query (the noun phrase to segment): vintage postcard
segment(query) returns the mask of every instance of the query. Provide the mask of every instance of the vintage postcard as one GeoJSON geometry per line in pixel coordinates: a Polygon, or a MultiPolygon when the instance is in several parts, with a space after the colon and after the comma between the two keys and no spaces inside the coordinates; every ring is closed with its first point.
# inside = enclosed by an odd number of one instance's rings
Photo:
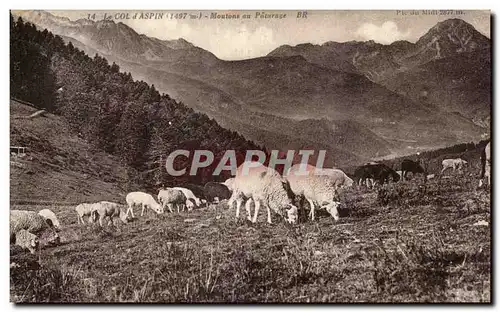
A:
{"type": "Polygon", "coordinates": [[[122,10],[106,11],[10,10],[10,300],[14,303],[444,303],[492,303],[491,188],[492,71],[491,12],[487,10],[282,10],[190,10],[186,11],[122,10]]]}

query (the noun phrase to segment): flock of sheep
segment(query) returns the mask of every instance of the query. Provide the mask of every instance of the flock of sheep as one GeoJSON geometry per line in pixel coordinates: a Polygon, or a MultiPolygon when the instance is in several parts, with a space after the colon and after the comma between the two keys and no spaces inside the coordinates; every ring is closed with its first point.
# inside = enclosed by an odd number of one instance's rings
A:
{"type": "MultiPolygon", "coordinates": [[[[235,176],[222,183],[209,182],[204,187],[196,186],[167,188],[159,190],[157,200],[150,194],[139,192],[128,193],[125,198],[128,207],[125,212],[121,204],[105,201],[94,203],[84,203],[75,207],[78,223],[85,224],[85,218],[92,223],[99,221],[100,227],[107,218],[109,224],[113,224],[118,217],[123,223],[128,223],[129,215],[134,218],[134,208],[141,208],[141,217],[148,208],[158,214],[163,214],[167,208],[171,214],[176,207],[178,213],[188,208],[188,211],[207,203],[216,203],[227,198],[229,208],[236,204],[236,218],[239,218],[241,207],[244,203],[248,221],[256,223],[261,204],[267,209],[267,223],[272,224],[272,213],[277,214],[290,223],[296,223],[300,210],[305,209],[301,203],[297,204],[296,198],[304,199],[309,203],[310,209],[309,218],[314,221],[316,208],[326,210],[336,222],[339,218],[338,208],[340,204],[338,190],[353,185],[354,181],[340,169],[322,169],[306,164],[297,164],[285,171],[283,176],[275,170],[260,163],[247,161],[237,168],[235,176]],[[253,216],[251,212],[252,202],[254,206],[253,216]]],[[[46,208],[37,213],[32,211],[10,210],[10,236],[11,242],[34,253],[39,245],[39,238],[42,233],[48,233],[48,243],[58,243],[60,224],[55,214],[46,208]]],[[[416,163],[404,160],[402,165],[403,173],[398,173],[383,164],[369,163],[358,168],[355,173],[356,185],[366,183],[368,179],[377,180],[382,184],[389,178],[397,182],[400,177],[405,178],[406,172],[422,172],[427,179],[426,172],[416,163]]],[[[490,155],[490,146],[489,142],[481,156],[481,186],[484,178],[490,183],[491,160],[490,155]]],[[[443,171],[449,168],[461,168],[465,161],[461,160],[443,160],[443,171]]]]}

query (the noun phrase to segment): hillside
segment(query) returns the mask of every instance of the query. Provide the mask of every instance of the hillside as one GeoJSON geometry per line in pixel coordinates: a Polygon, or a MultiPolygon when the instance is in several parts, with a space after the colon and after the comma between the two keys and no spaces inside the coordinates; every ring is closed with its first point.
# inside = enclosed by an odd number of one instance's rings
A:
{"type": "MultiPolygon", "coordinates": [[[[490,94],[491,69],[490,52],[491,44],[489,39],[480,33],[471,25],[460,19],[451,19],[438,23],[414,43],[406,41],[397,41],[388,45],[379,44],[372,41],[362,42],[353,41],[341,43],[335,42],[327,42],[322,45],[303,44],[292,47],[287,45],[279,47],[267,55],[277,57],[289,57],[295,55],[300,55],[310,62],[333,69],[341,68],[338,64],[347,62],[353,66],[357,72],[395,92],[440,111],[455,112],[467,117],[469,121],[484,120],[485,116],[490,114],[491,103],[490,94]]],[[[490,124],[481,121],[475,123],[488,129],[490,124]]]]}
{"type": "MultiPolygon", "coordinates": [[[[267,215],[261,208],[257,224],[245,222],[246,211],[235,220],[235,209],[228,208],[225,202],[189,212],[154,215],[149,213],[127,224],[100,227],[94,224],[78,225],[68,206],[52,206],[64,227],[60,233],[62,245],[42,248],[37,256],[11,246],[10,261],[15,264],[11,269],[10,296],[12,302],[35,303],[105,303],[290,303],[425,303],[462,302],[487,303],[492,301],[492,263],[490,190],[477,188],[476,169],[466,168],[465,173],[453,174],[421,184],[417,179],[388,185],[374,190],[364,188],[349,188],[338,191],[345,206],[337,223],[319,210],[316,221],[306,221],[290,226],[277,215],[273,215],[273,225],[266,224],[267,215]]],[[[40,210],[40,206],[24,205],[16,209],[40,210]]]]}
{"type": "MultiPolygon", "coordinates": [[[[140,79],[159,81],[155,85],[158,89],[165,90],[171,95],[182,99],[196,110],[204,113],[218,121],[225,128],[236,131],[269,149],[287,150],[290,146],[289,141],[298,140],[294,146],[306,145],[320,149],[318,143],[322,146],[327,146],[328,153],[334,162],[328,164],[343,164],[357,160],[362,161],[376,155],[385,155],[389,153],[391,145],[361,124],[352,121],[348,127],[349,120],[342,120],[340,115],[333,119],[329,120],[319,113],[315,115],[316,119],[311,118],[304,120],[290,116],[286,116],[284,111],[273,106],[273,110],[259,109],[249,105],[247,101],[213,86],[208,83],[176,74],[131,63],[122,62],[122,68],[133,73],[140,79]],[[378,143],[368,147],[363,144],[367,138],[378,143]],[[318,137],[316,132],[322,132],[325,134],[318,137]],[[318,125],[323,125],[322,129],[314,129],[318,125]],[[287,140],[283,140],[283,136],[289,136],[287,140]],[[346,158],[346,154],[353,155],[346,158]]],[[[297,111],[291,110],[290,114],[294,115],[297,111]]],[[[276,101],[277,105],[282,102],[276,101]]]]}
{"type": "Polygon", "coordinates": [[[10,196],[11,202],[38,201],[75,204],[88,201],[111,200],[121,199],[127,192],[138,187],[132,183],[128,173],[133,175],[133,171],[120,163],[118,158],[98,150],[75,132],[64,118],[48,113],[44,116],[31,119],[20,118],[36,112],[36,108],[10,100],[10,145],[27,147],[26,155],[22,157],[15,155],[10,157],[10,196]]]}
{"type": "Polygon", "coordinates": [[[38,107],[62,116],[68,121],[72,128],[96,148],[118,157],[123,164],[136,170],[137,174],[131,178],[142,186],[153,188],[164,183],[179,180],[200,183],[226,178],[230,173],[225,170],[221,176],[213,177],[212,172],[226,150],[233,150],[244,155],[246,150],[264,149],[236,133],[223,128],[214,120],[174,100],[167,94],[158,92],[155,86],[134,79],[130,73],[121,71],[119,66],[98,55],[91,58],[70,43],[65,44],[62,38],[46,30],[40,32],[31,23],[25,23],[20,18],[16,23],[11,15],[11,95],[26,101],[30,101],[38,107]],[[186,149],[190,151],[204,149],[212,151],[216,156],[213,167],[204,168],[197,176],[189,176],[189,168],[194,153],[186,160],[176,159],[174,166],[187,166],[187,173],[181,177],[174,177],[167,174],[162,160],[176,149],[186,149]]]}
{"type": "Polygon", "coordinates": [[[350,68],[349,72],[355,72],[365,76],[371,80],[377,82],[383,77],[389,76],[400,69],[401,66],[393,55],[396,50],[401,51],[400,54],[405,55],[413,48],[411,43],[407,46],[399,44],[387,45],[378,44],[373,41],[359,42],[361,41],[351,41],[342,43],[329,41],[321,45],[305,44],[294,46],[285,45],[277,48],[269,53],[268,56],[277,57],[287,57],[295,55],[301,55],[307,60],[318,65],[333,69],[350,68]],[[395,48],[401,46],[401,50],[395,48]],[[349,64],[349,67],[343,64],[349,64]],[[342,63],[342,66],[337,65],[342,63]]]}
{"type": "MultiPolygon", "coordinates": [[[[483,131],[466,119],[461,130],[453,126],[457,118],[446,113],[441,113],[388,90],[360,75],[340,72],[309,63],[302,58],[293,57],[284,59],[267,57],[249,60],[224,63],[218,71],[214,71],[210,77],[190,78],[164,70],[157,64],[154,68],[131,62],[120,62],[121,66],[142,79],[153,81],[158,88],[175,94],[186,103],[192,107],[211,116],[224,126],[241,133],[259,143],[282,148],[281,140],[272,140],[277,136],[287,132],[313,143],[317,139],[314,135],[308,136],[306,131],[297,132],[297,121],[309,119],[328,119],[332,123],[352,121],[362,127],[350,139],[358,142],[356,146],[348,146],[342,143],[334,146],[364,159],[389,154],[388,150],[397,153],[411,153],[419,146],[428,146],[432,148],[477,139],[483,131]],[[363,138],[376,136],[376,141],[381,143],[375,144],[368,149],[363,144],[363,138]],[[252,135],[264,129],[271,132],[263,137],[252,135]],[[408,148],[408,144],[401,143],[409,140],[417,143],[408,148]],[[253,116],[254,118],[241,118],[241,116],[253,116]],[[430,129],[429,125],[438,125],[430,129]],[[233,121],[237,120],[241,127],[233,121]]],[[[322,143],[333,144],[340,139],[331,137],[322,143]]]]}
{"type": "Polygon", "coordinates": [[[416,66],[406,71],[398,73],[388,79],[381,82],[389,88],[414,100],[436,105],[441,109],[450,112],[457,112],[470,119],[476,118],[483,119],[490,116],[491,102],[491,63],[489,49],[472,52],[466,52],[456,55],[431,61],[422,65],[416,66]]]}

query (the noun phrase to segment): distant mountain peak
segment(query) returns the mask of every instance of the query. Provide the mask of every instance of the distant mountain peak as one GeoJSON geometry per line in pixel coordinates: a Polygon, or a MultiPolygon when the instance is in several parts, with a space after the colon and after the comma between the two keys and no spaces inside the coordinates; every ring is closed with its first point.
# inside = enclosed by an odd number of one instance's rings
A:
{"type": "Polygon", "coordinates": [[[476,30],[472,25],[461,19],[454,18],[439,22],[417,41],[416,44],[421,50],[425,50],[429,48],[435,50],[437,58],[453,55],[457,53],[467,52],[490,47],[490,40],[485,36],[476,30]]]}

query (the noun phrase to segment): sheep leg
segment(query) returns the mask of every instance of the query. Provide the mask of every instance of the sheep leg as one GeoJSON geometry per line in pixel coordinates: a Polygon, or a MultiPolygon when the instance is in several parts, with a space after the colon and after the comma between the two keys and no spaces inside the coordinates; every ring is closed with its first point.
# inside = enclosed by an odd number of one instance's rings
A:
{"type": "Polygon", "coordinates": [[[255,200],[254,198],[255,207],[254,214],[253,218],[252,223],[256,223],[257,221],[258,214],[260,207],[260,200],[255,200]]]}
{"type": "Polygon", "coordinates": [[[172,205],[171,204],[167,204],[168,209],[170,213],[173,213],[172,205]]]}
{"type": "Polygon", "coordinates": [[[130,211],[132,219],[133,218],[135,218],[133,211],[133,205],[129,205],[127,210],[126,213],[127,218],[129,214],[129,210],[130,211]]]}
{"type": "Polygon", "coordinates": [[[241,205],[242,203],[242,199],[237,199],[236,204],[236,219],[239,219],[241,205]]]}
{"type": "Polygon", "coordinates": [[[310,206],[310,214],[309,214],[312,221],[316,220],[315,219],[315,206],[313,201],[309,199],[306,198],[310,206]]]}
{"type": "Polygon", "coordinates": [[[99,218],[99,223],[102,228],[103,226],[103,221],[105,217],[106,216],[101,215],[99,218]]]}
{"type": "Polygon", "coordinates": [[[250,221],[252,221],[252,219],[250,207],[252,200],[253,199],[248,199],[245,204],[245,206],[247,214],[247,219],[250,221]]]}
{"type": "Polygon", "coordinates": [[[180,209],[178,204],[176,204],[177,208],[177,212],[180,213],[180,209]]]}
{"type": "Polygon", "coordinates": [[[270,205],[266,205],[267,209],[267,213],[268,215],[267,220],[268,224],[272,224],[271,217],[271,210],[269,206],[270,205]]]}
{"type": "Polygon", "coordinates": [[[142,204],[141,218],[143,216],[145,209],[146,208],[144,204],[142,204]]]}

